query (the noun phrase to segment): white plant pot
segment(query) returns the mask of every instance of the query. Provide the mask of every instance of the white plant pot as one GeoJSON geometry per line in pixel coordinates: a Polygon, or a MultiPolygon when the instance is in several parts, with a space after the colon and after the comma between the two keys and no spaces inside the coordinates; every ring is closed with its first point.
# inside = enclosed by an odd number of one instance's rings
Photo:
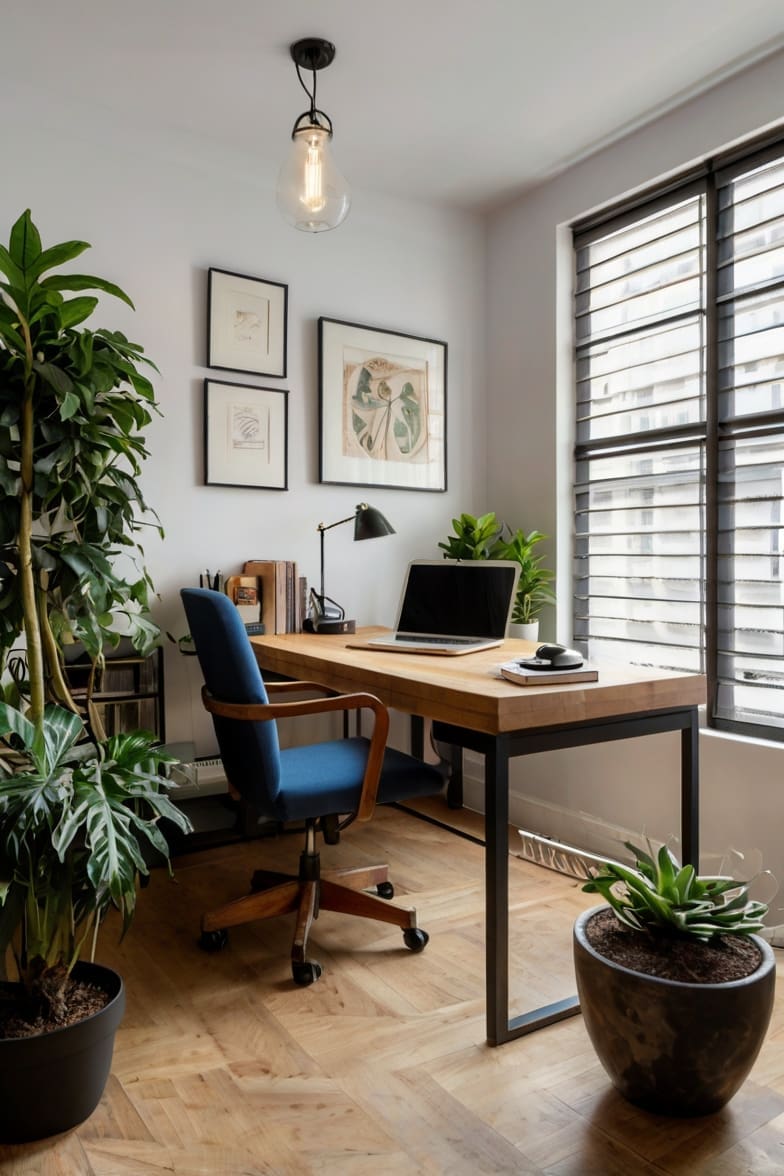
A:
{"type": "Polygon", "coordinates": [[[538,641],[539,623],[538,619],[526,624],[510,623],[508,627],[508,637],[515,638],[534,642],[538,641]]]}

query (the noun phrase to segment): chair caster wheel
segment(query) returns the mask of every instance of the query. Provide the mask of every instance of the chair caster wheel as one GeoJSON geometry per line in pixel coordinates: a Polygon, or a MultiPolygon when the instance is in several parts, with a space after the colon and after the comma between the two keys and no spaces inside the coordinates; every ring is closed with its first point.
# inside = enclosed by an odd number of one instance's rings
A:
{"type": "Polygon", "coordinates": [[[303,963],[297,962],[292,962],[292,975],[295,983],[300,986],[308,986],[315,982],[322,974],[322,970],[320,964],[315,961],[307,961],[303,963]]]}
{"type": "Polygon", "coordinates": [[[200,936],[198,943],[202,950],[209,953],[215,953],[225,948],[228,942],[228,933],[226,929],[220,929],[211,931],[203,931],[200,936]]]}
{"type": "Polygon", "coordinates": [[[388,881],[385,881],[377,884],[376,891],[378,897],[388,900],[394,898],[394,887],[392,883],[388,881]]]}
{"type": "Polygon", "coordinates": [[[404,943],[413,952],[417,953],[423,951],[429,940],[429,936],[427,932],[418,928],[408,928],[403,931],[404,943]]]}

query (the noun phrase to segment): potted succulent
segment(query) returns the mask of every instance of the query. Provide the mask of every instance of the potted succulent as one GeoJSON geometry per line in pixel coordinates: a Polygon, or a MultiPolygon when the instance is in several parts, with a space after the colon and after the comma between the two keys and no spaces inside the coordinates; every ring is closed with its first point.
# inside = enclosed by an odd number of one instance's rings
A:
{"type": "Polygon", "coordinates": [[[144,731],[106,737],[89,693],[76,702],[63,669],[65,644],[78,641],[97,669],[107,646],[119,642],[118,615],[136,648],[143,651],[158,634],[147,613],[149,578],[143,568],[130,580],[116,568],[117,554],[143,559],[136,537],[145,507],[137,480],[145,450],[141,432],[155,406],[152,387],[139,368],[143,350],[117,332],[80,326],[98,304],[94,294],[65,298],[62,291],[103,291],[129,301],[119,288],[98,278],[55,272],[88,246],[72,241],[44,249],[28,210],[13,225],[8,248],[0,247],[0,435],[0,661],[5,672],[0,703],[0,964],[12,957],[16,972],[0,991],[0,1142],[39,1138],[74,1125],[94,1110],[109,1071],[114,1033],[123,1011],[123,984],[116,974],[91,962],[102,917],[112,905],[121,911],[123,931],[132,919],[138,876],[146,873],[145,846],[167,857],[167,847],[157,823],[164,816],[185,830],[188,822],[169,800],[161,768],[168,758],[144,731]]]}
{"type": "Polygon", "coordinates": [[[477,517],[464,513],[452,521],[454,534],[447,537],[447,542],[437,544],[445,552],[445,558],[471,560],[499,559],[517,562],[521,570],[510,623],[510,635],[530,640],[537,640],[539,615],[544,605],[555,603],[555,596],[551,587],[555,574],[542,566],[544,555],[537,555],[535,549],[547,536],[535,529],[527,535],[522,529],[513,530],[498,520],[493,511],[477,517]]]}
{"type": "Polygon", "coordinates": [[[634,867],[605,862],[582,889],[601,894],[609,905],[588,910],[577,919],[574,930],[574,958],[581,1009],[591,1041],[614,1086],[631,1102],[657,1113],[682,1116],[701,1115],[718,1110],[736,1093],[750,1070],[764,1039],[773,1006],[776,961],[768,944],[758,935],[767,906],[749,899],[748,884],[726,877],[698,877],[691,865],[681,867],[666,846],[647,852],[626,844],[637,860],[634,867]]]}

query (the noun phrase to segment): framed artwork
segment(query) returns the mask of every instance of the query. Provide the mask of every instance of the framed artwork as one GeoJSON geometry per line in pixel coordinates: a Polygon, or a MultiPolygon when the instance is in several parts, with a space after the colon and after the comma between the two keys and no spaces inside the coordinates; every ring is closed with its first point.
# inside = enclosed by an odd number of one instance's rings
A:
{"type": "Polygon", "coordinates": [[[206,484],[284,490],[288,489],[287,433],[288,427],[288,392],[283,390],[239,385],[207,379],[204,383],[204,463],[206,484]]]}
{"type": "Polygon", "coordinates": [[[447,343],[336,320],[319,318],[320,474],[320,482],[443,492],[446,488],[446,397],[447,343]]]}
{"type": "Polygon", "coordinates": [[[287,368],[287,313],[288,287],[282,284],[210,268],[208,292],[208,367],[284,378],[287,368]]]}

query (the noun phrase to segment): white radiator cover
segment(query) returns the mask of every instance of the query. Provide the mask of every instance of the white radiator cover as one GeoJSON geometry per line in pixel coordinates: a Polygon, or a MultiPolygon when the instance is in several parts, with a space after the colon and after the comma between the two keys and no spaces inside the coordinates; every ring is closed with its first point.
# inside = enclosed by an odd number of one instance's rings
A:
{"type": "Polygon", "coordinates": [[[192,798],[223,794],[228,791],[228,783],[220,757],[207,757],[188,762],[181,762],[173,766],[170,773],[170,779],[178,785],[170,793],[171,798],[175,803],[192,798]]]}

